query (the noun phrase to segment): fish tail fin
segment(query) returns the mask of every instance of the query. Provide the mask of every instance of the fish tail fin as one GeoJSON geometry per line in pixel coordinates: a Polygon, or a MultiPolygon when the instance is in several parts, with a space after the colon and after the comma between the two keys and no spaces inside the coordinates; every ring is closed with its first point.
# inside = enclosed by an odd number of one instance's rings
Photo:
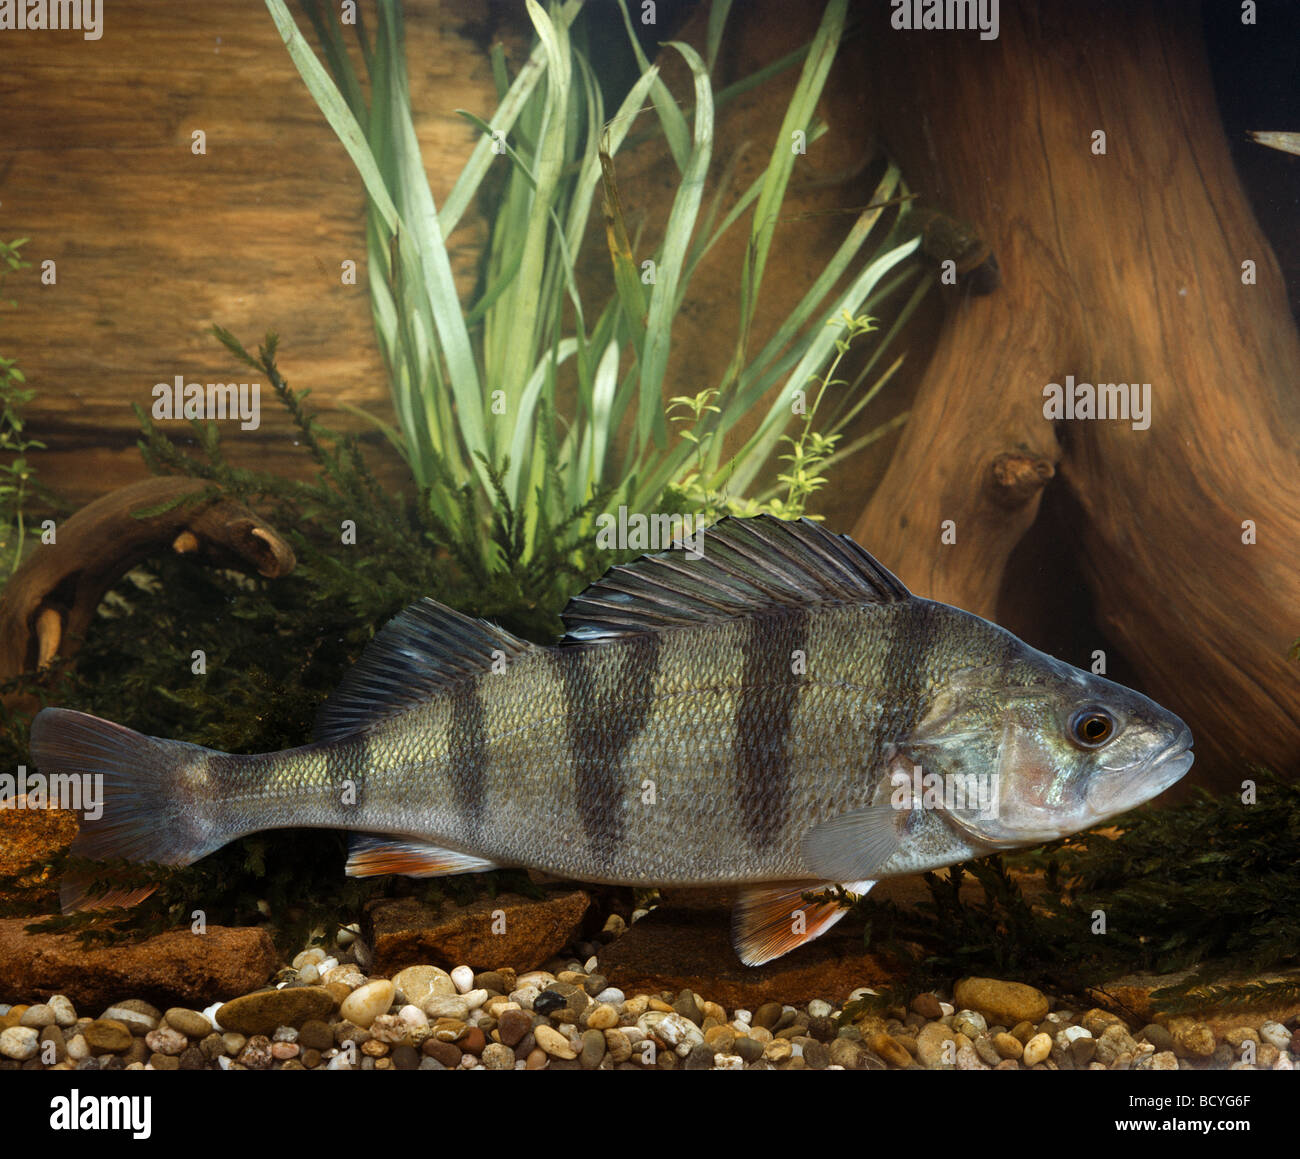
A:
{"type": "MultiPolygon", "coordinates": [[[[32,724],[30,750],[33,763],[46,775],[77,775],[86,784],[80,830],[69,851],[76,856],[100,860],[113,859],[181,866],[190,864],[225,843],[196,806],[190,780],[211,751],[189,743],[149,737],[121,725],[73,710],[49,707],[38,714],[32,724]]],[[[107,895],[89,896],[89,884],[112,874],[71,874],[66,875],[60,891],[63,911],[137,905],[158,886],[112,888],[107,895]]]]}

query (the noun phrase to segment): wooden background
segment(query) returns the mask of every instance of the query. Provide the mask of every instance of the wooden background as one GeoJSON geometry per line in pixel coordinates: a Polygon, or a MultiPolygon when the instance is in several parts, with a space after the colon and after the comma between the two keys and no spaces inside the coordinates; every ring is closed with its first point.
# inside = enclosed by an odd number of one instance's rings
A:
{"type": "MultiPolygon", "coordinates": [[[[30,434],[50,447],[35,460],[41,480],[77,504],[144,475],[131,401],[149,409],[153,384],[181,375],[201,383],[250,379],[208,331],[220,323],[252,349],[268,329],[280,333],[282,370],[295,388],[312,387],[315,406],[351,402],[391,419],[387,382],[373,335],[366,275],[363,192],[354,168],[301,81],[261,0],[167,3],[120,0],[105,7],[103,39],[87,43],[78,32],[9,33],[0,39],[4,124],[0,141],[0,237],[31,237],[23,252],[34,267],[10,278],[7,290],[18,306],[0,314],[4,355],[14,357],[38,393],[28,412],[30,434]],[[57,285],[40,285],[40,262],[57,262],[57,285]],[[357,261],[357,285],[342,285],[340,263],[357,261]],[[206,132],[206,156],[191,152],[191,133],[206,132]]],[[[474,143],[474,132],[452,111],[458,106],[488,115],[496,103],[485,51],[463,33],[485,6],[475,0],[406,0],[410,81],[418,133],[436,199],[444,199],[474,143]]],[[[252,432],[221,424],[230,462],[302,473],[310,464],[290,447],[291,427],[263,382],[261,429],[252,432]]],[[[483,227],[470,215],[455,236],[458,275],[468,284],[483,227]]],[[[381,467],[396,483],[407,476],[397,457],[380,451],[381,467]]],[[[364,421],[338,411],[327,420],[342,429],[365,429],[364,421]]]]}

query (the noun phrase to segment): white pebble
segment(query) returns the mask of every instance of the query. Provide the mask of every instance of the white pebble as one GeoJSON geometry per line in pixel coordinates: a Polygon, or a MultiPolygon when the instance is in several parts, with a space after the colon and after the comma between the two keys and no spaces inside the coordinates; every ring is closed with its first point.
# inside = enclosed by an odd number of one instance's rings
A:
{"type": "Polygon", "coordinates": [[[631,916],[631,922],[634,923],[647,915],[649,911],[645,909],[639,909],[634,910],[631,916]]]}
{"type": "Polygon", "coordinates": [[[744,1065],[743,1059],[740,1055],[720,1054],[715,1057],[714,1069],[723,1070],[742,1070],[744,1065]]]}
{"type": "Polygon", "coordinates": [[[832,1011],[832,1007],[828,1002],[819,999],[815,999],[808,1003],[808,1013],[810,1017],[829,1017],[832,1011]]]}
{"type": "Polygon", "coordinates": [[[1062,1032],[1067,1040],[1072,1043],[1074,1041],[1081,1038],[1091,1038],[1093,1034],[1087,1029],[1080,1026],[1066,1026],[1062,1032]]]}
{"type": "Polygon", "coordinates": [[[615,987],[607,987],[596,996],[595,1001],[619,1007],[625,1002],[625,995],[623,991],[615,987]]]}
{"type": "Polygon", "coordinates": [[[427,1017],[419,1007],[408,1003],[399,1010],[399,1017],[413,1027],[423,1027],[429,1025],[427,1017]]]}
{"type": "Polygon", "coordinates": [[[216,1032],[222,1032],[223,1030],[216,1017],[216,1012],[225,1004],[221,1002],[217,1002],[202,1010],[203,1014],[213,1026],[216,1032]]]}
{"type": "Polygon", "coordinates": [[[952,1016],[955,1011],[955,1007],[951,1004],[940,1000],[941,1016],[952,1016]]]}
{"type": "Polygon", "coordinates": [[[340,1007],[340,1013],[343,1018],[362,1028],[368,1028],[379,1015],[384,1014],[392,1003],[395,989],[391,981],[377,980],[358,987],[344,999],[340,1007]]]}
{"type": "Polygon", "coordinates": [[[0,1055],[12,1060],[25,1061],[34,1057],[38,1052],[39,1034],[36,1028],[19,1026],[6,1029],[0,1033],[0,1055]]]}
{"type": "MultiPolygon", "coordinates": [[[[1275,1021],[1264,1021],[1258,1030],[1261,1039],[1281,1050],[1288,1050],[1291,1038],[1291,1032],[1287,1030],[1285,1026],[1275,1021]]],[[[53,998],[49,1003],[53,1005],[53,998]]]]}
{"type": "Polygon", "coordinates": [[[360,932],[358,923],[354,923],[343,927],[338,932],[335,939],[337,945],[341,947],[346,947],[351,944],[360,932]]]}
{"type": "Polygon", "coordinates": [[[303,983],[309,985],[315,984],[319,979],[319,971],[314,963],[307,963],[298,971],[298,979],[303,983]]]}
{"type": "Polygon", "coordinates": [[[74,1061],[78,1061],[89,1056],[92,1050],[84,1036],[77,1034],[67,1041],[66,1048],[68,1058],[74,1061]]]}
{"type": "Polygon", "coordinates": [[[313,947],[302,951],[294,957],[291,964],[294,969],[300,971],[308,964],[317,966],[327,958],[324,950],[318,947],[313,947]]]}
{"type": "Polygon", "coordinates": [[[583,964],[583,971],[588,974],[592,973],[597,969],[598,963],[597,957],[593,955],[583,964]]]}
{"type": "Polygon", "coordinates": [[[334,968],[339,965],[338,959],[334,957],[327,957],[317,964],[317,969],[322,976],[329,970],[334,968]]]}
{"type": "Polygon", "coordinates": [[[737,1009],[734,1013],[735,1021],[746,1024],[752,1023],[752,1012],[746,1009],[737,1009]]]}
{"type": "Polygon", "coordinates": [[[225,1071],[229,1069],[232,1062],[232,1060],[229,1056],[223,1055],[216,1056],[219,1069],[225,1071]]]}
{"type": "Polygon", "coordinates": [[[47,1003],[55,1015],[56,1024],[61,1028],[66,1028],[76,1024],[77,1016],[71,1000],[63,994],[56,994],[51,997],[47,1003]]]}
{"type": "Polygon", "coordinates": [[[464,994],[473,989],[473,972],[471,968],[465,965],[461,965],[454,968],[449,974],[459,993],[464,994]]]}
{"type": "Polygon", "coordinates": [[[474,1011],[483,1005],[489,997],[489,993],[486,989],[478,988],[464,992],[463,996],[467,1006],[470,1011],[474,1011]]]}

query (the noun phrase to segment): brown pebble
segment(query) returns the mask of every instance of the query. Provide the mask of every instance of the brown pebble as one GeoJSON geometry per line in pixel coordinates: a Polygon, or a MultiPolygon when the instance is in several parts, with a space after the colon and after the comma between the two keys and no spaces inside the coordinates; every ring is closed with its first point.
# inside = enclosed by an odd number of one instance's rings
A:
{"type": "Polygon", "coordinates": [[[427,1056],[433,1058],[449,1069],[454,1069],[459,1066],[462,1052],[455,1044],[431,1037],[426,1039],[422,1046],[423,1053],[427,1056]]]}
{"type": "Polygon", "coordinates": [[[541,1069],[547,1066],[549,1056],[539,1047],[532,1050],[528,1055],[526,1061],[526,1069],[530,1070],[537,1069],[541,1069]]]}
{"type": "Polygon", "coordinates": [[[1022,1021],[1014,1026],[1009,1033],[1021,1042],[1022,1046],[1038,1033],[1037,1029],[1034,1024],[1028,1021],[1022,1021]]]}
{"type": "Polygon", "coordinates": [[[468,1029],[462,1037],[456,1043],[464,1053],[469,1053],[479,1057],[486,1045],[486,1039],[483,1031],[480,1027],[475,1026],[468,1029]]]}
{"type": "Polygon", "coordinates": [[[868,1042],[869,1048],[891,1065],[900,1068],[906,1068],[912,1064],[913,1058],[906,1048],[890,1035],[883,1033],[876,1033],[868,1042]]]}
{"type": "Polygon", "coordinates": [[[939,999],[932,993],[927,992],[915,996],[911,1003],[911,1009],[914,1013],[927,1020],[936,1020],[942,1017],[942,1010],[939,999]]]}

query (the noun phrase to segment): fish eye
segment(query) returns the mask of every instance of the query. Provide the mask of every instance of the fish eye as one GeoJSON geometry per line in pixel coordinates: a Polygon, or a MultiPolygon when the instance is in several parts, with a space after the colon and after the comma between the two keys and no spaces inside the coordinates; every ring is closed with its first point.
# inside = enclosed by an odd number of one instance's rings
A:
{"type": "Polygon", "coordinates": [[[1090,706],[1076,711],[1072,716],[1069,723],[1069,731],[1072,741],[1081,747],[1088,749],[1099,748],[1112,738],[1116,730],[1116,721],[1110,713],[1098,706],[1090,706]]]}

